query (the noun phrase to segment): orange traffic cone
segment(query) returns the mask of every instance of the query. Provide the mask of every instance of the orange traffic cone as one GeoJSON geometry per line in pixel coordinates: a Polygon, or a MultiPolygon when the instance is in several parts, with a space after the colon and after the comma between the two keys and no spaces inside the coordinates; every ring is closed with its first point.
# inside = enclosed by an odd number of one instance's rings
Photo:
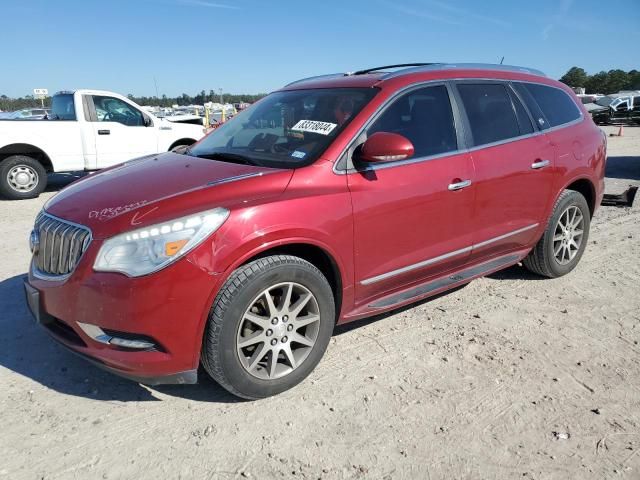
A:
{"type": "Polygon", "coordinates": [[[612,137],[616,136],[621,137],[624,135],[623,125],[619,126],[619,129],[617,134],[615,133],[610,133],[610,135],[608,135],[612,137]]]}

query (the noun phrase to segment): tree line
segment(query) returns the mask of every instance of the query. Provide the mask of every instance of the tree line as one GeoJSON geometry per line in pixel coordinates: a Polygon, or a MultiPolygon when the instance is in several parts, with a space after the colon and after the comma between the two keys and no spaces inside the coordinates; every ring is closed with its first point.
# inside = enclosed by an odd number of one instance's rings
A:
{"type": "Polygon", "coordinates": [[[640,90],[640,71],[634,69],[627,72],[623,70],[617,69],[607,71],[603,71],[590,75],[582,68],[574,66],[567,71],[559,80],[569,86],[575,88],[583,86],[588,94],[607,94],[616,93],[622,90],[640,90]]]}
{"type": "MultiPolygon", "coordinates": [[[[160,98],[153,96],[135,96],[131,94],[126,96],[139,105],[169,107],[176,104],[182,106],[194,104],[195,105],[202,105],[207,102],[220,102],[221,96],[224,103],[239,103],[244,102],[253,103],[267,94],[236,94],[224,93],[220,94],[210,90],[208,94],[203,90],[199,93],[192,96],[184,93],[177,97],[169,97],[163,94],[160,98]]],[[[0,95],[0,110],[5,111],[12,111],[41,106],[41,100],[31,95],[18,98],[10,98],[5,95],[0,95]]],[[[51,103],[51,97],[46,97],[44,100],[45,107],[50,107],[51,103]]]]}

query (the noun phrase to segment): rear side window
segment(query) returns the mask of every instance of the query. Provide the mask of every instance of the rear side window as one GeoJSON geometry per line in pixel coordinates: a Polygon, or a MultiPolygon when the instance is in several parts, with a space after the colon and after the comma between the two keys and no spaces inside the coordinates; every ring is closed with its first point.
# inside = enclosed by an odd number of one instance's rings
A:
{"type": "Polygon", "coordinates": [[[526,134],[533,133],[534,130],[530,118],[521,102],[517,97],[511,89],[509,92],[511,98],[517,118],[520,132],[522,134],[526,134]]]}
{"type": "Polygon", "coordinates": [[[403,95],[392,103],[372,125],[367,131],[368,136],[380,131],[401,134],[411,141],[415,149],[414,158],[440,154],[457,150],[457,142],[453,114],[446,86],[433,86],[417,89],[403,95]]]}
{"type": "Polygon", "coordinates": [[[473,138],[473,144],[476,146],[495,142],[519,136],[521,135],[513,104],[505,85],[499,84],[465,84],[457,85],[470,125],[473,138]]]}
{"type": "Polygon", "coordinates": [[[581,115],[578,107],[566,92],[558,88],[535,84],[522,84],[525,88],[535,100],[544,114],[551,127],[561,125],[579,119],[581,115]]]}
{"type": "Polygon", "coordinates": [[[57,94],[52,97],[52,102],[51,113],[48,117],[53,120],[76,120],[74,100],[73,94],[57,94]]]}

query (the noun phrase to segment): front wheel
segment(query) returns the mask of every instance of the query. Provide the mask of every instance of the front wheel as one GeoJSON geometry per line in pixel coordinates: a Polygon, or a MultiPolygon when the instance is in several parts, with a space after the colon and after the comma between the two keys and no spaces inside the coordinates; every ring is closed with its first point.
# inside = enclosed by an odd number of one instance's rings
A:
{"type": "Polygon", "coordinates": [[[335,307],[331,287],[322,273],[312,264],[300,258],[286,255],[275,255],[258,259],[237,269],[224,284],[216,298],[210,313],[204,337],[201,358],[205,370],[222,386],[235,395],[248,399],[263,398],[280,393],[300,383],[315,367],[323,356],[331,336],[335,321],[335,307]]]}
{"type": "Polygon", "coordinates": [[[584,252],[587,243],[590,225],[590,211],[584,196],[578,192],[566,189],[557,200],[552,214],[544,234],[523,262],[526,268],[535,273],[551,278],[563,276],[575,268],[584,252]]]}
{"type": "Polygon", "coordinates": [[[47,183],[47,174],[45,169],[42,164],[35,159],[31,157],[23,155],[16,155],[5,158],[0,164],[0,193],[5,197],[13,200],[35,198],[44,191],[47,183]]]}

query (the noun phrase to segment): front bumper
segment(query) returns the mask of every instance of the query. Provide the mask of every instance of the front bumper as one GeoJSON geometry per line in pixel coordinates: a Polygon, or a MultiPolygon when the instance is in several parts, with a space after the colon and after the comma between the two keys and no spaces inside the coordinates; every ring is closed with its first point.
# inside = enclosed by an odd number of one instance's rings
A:
{"type": "Polygon", "coordinates": [[[69,278],[58,281],[44,280],[35,276],[31,270],[24,286],[27,302],[35,320],[65,347],[103,369],[137,382],[152,385],[161,384],[196,383],[202,337],[213,295],[219,286],[219,278],[204,271],[184,258],[166,269],[146,277],[132,278],[116,273],[94,272],[89,265],[78,265],[78,269],[69,278]],[[87,334],[79,323],[94,325],[109,332],[119,332],[132,338],[139,336],[148,339],[153,339],[154,348],[139,350],[125,348],[99,341],[87,334]]]}

